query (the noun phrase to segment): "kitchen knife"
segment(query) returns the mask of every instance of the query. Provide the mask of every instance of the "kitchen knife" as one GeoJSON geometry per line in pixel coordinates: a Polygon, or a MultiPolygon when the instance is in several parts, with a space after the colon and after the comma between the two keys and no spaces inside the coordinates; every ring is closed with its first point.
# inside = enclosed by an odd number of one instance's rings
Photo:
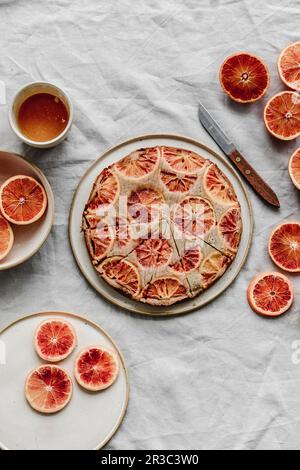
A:
{"type": "Polygon", "coordinates": [[[234,165],[244,177],[260,197],[273,206],[280,208],[280,203],[276,194],[271,188],[252,167],[242,155],[229,138],[223,131],[204,106],[200,102],[199,109],[199,118],[202,125],[234,165]]]}

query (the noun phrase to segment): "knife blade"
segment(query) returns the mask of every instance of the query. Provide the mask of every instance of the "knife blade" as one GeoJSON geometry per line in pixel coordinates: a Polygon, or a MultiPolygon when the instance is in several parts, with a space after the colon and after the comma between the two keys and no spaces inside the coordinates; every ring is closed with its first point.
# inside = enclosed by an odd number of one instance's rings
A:
{"type": "Polygon", "coordinates": [[[276,194],[257,172],[247,161],[239,151],[229,137],[224,132],[219,125],[213,118],[204,106],[200,102],[199,107],[199,118],[202,125],[221,149],[252,187],[260,197],[271,205],[278,208],[280,207],[280,203],[276,194]]]}

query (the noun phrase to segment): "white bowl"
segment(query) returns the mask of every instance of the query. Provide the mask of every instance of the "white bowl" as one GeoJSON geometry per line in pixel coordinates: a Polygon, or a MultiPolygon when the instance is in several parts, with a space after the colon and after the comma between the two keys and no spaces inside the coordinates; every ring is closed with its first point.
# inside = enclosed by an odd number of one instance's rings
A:
{"type": "Polygon", "coordinates": [[[9,112],[9,121],[12,129],[21,140],[28,145],[38,148],[50,148],[55,146],[62,142],[66,137],[71,128],[73,120],[73,105],[67,93],[57,86],[47,82],[32,82],[21,88],[16,94],[12,102],[9,112]],[[25,136],[20,129],[17,118],[21,106],[27,98],[39,93],[48,93],[57,96],[64,104],[68,110],[69,120],[67,125],[63,132],[53,139],[48,141],[42,142],[34,141],[25,136]]]}
{"type": "Polygon", "coordinates": [[[48,200],[48,206],[42,218],[36,222],[32,224],[24,226],[19,226],[11,224],[15,238],[13,247],[7,257],[0,261],[0,271],[14,267],[24,262],[33,256],[41,247],[46,240],[51,230],[54,219],[54,196],[50,184],[42,172],[35,166],[30,163],[20,156],[12,153],[0,152],[0,185],[9,178],[16,175],[27,175],[33,177],[42,184],[46,192],[48,200]]]}

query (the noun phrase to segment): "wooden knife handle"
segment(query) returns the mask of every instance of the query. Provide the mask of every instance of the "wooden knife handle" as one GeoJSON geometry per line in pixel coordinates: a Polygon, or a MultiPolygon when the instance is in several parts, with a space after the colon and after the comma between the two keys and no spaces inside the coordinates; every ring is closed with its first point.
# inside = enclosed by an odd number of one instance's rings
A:
{"type": "Polygon", "coordinates": [[[227,156],[238,169],[242,175],[246,178],[249,183],[260,196],[271,204],[276,207],[280,207],[279,201],[276,195],[269,185],[265,182],[251,165],[247,161],[238,150],[235,150],[227,156]]]}

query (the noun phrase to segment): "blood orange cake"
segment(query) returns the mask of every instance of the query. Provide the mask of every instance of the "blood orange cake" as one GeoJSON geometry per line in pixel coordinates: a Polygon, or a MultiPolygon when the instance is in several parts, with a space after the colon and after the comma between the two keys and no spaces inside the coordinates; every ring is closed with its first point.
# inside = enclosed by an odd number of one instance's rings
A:
{"type": "Polygon", "coordinates": [[[225,273],[235,257],[239,246],[242,230],[241,208],[232,184],[216,164],[189,150],[170,147],[155,147],[136,150],[116,163],[105,169],[96,178],[89,198],[84,210],[82,227],[88,251],[93,265],[99,275],[109,284],[134,300],[155,305],[169,305],[195,296],[207,289],[225,273]]]}

